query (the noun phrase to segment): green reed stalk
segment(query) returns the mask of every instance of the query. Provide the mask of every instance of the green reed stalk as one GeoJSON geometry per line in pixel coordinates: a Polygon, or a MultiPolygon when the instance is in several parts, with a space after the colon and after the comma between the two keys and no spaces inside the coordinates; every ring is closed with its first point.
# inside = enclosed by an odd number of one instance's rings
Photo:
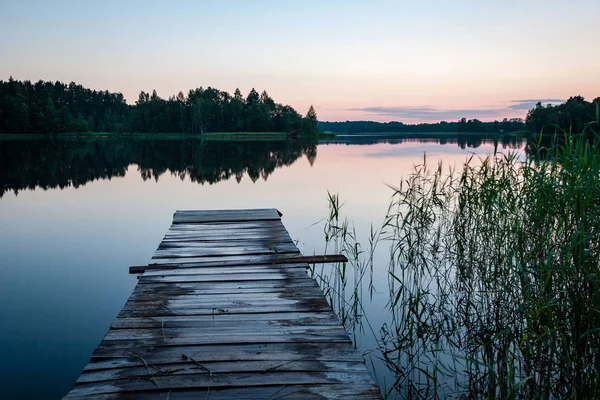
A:
{"type": "MultiPolygon", "coordinates": [[[[402,398],[562,398],[585,399],[600,398],[600,141],[589,141],[590,131],[579,135],[565,134],[560,143],[547,148],[538,147],[534,156],[522,160],[516,153],[494,154],[482,159],[468,158],[461,172],[445,171],[441,163],[432,171],[425,160],[394,189],[392,201],[383,225],[372,238],[366,252],[362,250],[347,222],[341,222],[339,197],[329,195],[330,217],[326,225],[326,239],[335,241],[335,250],[347,254],[353,267],[352,295],[345,294],[349,279],[345,266],[339,266],[330,273],[336,278],[330,300],[346,324],[352,316],[353,325],[360,315],[363,277],[373,272],[375,247],[381,241],[389,245],[389,322],[381,327],[378,342],[382,361],[396,378],[387,395],[402,398]]],[[[321,270],[321,281],[330,284],[325,270],[321,270]]]]}

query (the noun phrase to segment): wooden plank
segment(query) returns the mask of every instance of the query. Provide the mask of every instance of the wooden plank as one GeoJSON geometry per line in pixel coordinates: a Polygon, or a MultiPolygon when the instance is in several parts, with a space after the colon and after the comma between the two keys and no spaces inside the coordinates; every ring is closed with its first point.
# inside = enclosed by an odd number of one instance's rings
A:
{"type": "Polygon", "coordinates": [[[172,235],[165,235],[161,243],[165,245],[177,243],[196,242],[206,242],[224,244],[237,246],[239,242],[244,243],[249,242],[256,243],[295,243],[286,233],[277,233],[272,231],[267,234],[265,233],[258,233],[244,234],[240,232],[222,233],[216,233],[209,235],[196,234],[172,235]]]}
{"type": "Polygon", "coordinates": [[[320,298],[323,294],[318,294],[318,289],[308,288],[304,288],[310,290],[300,295],[290,295],[286,292],[252,293],[219,294],[209,295],[179,294],[173,295],[169,294],[153,295],[148,293],[140,292],[134,294],[127,300],[126,305],[138,305],[142,304],[149,305],[153,304],[156,305],[170,306],[188,304],[224,304],[229,303],[246,304],[259,303],[264,304],[267,302],[274,303],[281,302],[280,304],[293,300],[300,300],[320,298]]]}
{"type": "Polygon", "coordinates": [[[139,284],[134,288],[134,293],[156,293],[157,295],[198,294],[210,295],[217,294],[240,293],[259,293],[263,291],[266,293],[288,291],[293,295],[305,288],[314,288],[319,286],[315,280],[308,277],[307,279],[290,281],[282,280],[247,281],[239,282],[185,282],[179,283],[147,282],[143,285],[139,284]]]}
{"type": "Polygon", "coordinates": [[[310,360],[324,360],[335,361],[362,360],[359,354],[345,343],[281,342],[283,343],[272,343],[213,345],[170,346],[135,346],[125,343],[114,345],[106,346],[101,343],[94,351],[91,357],[93,363],[97,363],[92,369],[119,367],[128,366],[143,365],[143,361],[154,364],[166,364],[179,362],[183,353],[197,360],[204,361],[269,360],[280,360],[284,361],[301,359],[310,360]]]}
{"type": "MultiPolygon", "coordinates": [[[[291,385],[225,388],[213,388],[209,391],[193,389],[175,391],[158,389],[151,392],[153,398],[173,400],[194,400],[207,398],[211,400],[227,400],[234,399],[257,400],[273,399],[296,400],[321,400],[326,399],[339,400],[356,399],[360,400],[369,399],[381,399],[376,393],[377,389],[372,383],[370,390],[362,383],[347,383],[339,384],[329,383],[316,385],[291,385]]],[[[127,400],[144,398],[149,393],[132,391],[125,393],[115,393],[88,395],[84,397],[69,395],[68,399],[105,400],[127,400]]]]}
{"type": "MultiPolygon", "coordinates": [[[[160,291],[135,289],[128,300],[141,301],[162,301],[188,299],[196,299],[200,300],[207,299],[211,299],[218,301],[229,299],[233,300],[236,299],[242,300],[247,299],[271,299],[275,300],[280,299],[307,298],[322,297],[322,291],[316,286],[307,286],[298,288],[255,291],[238,290],[227,293],[205,293],[201,291],[196,292],[180,291],[165,289],[160,291]]],[[[150,285],[137,285],[141,288],[150,285]]]]}
{"type": "Polygon", "coordinates": [[[204,253],[212,249],[233,248],[256,248],[260,250],[273,250],[277,252],[277,250],[290,249],[289,251],[297,252],[298,250],[294,243],[289,240],[278,241],[274,240],[247,240],[243,241],[221,240],[216,241],[180,240],[175,241],[162,241],[158,248],[159,250],[166,249],[178,249],[183,248],[192,249],[199,253],[204,253]]]}
{"type": "Polygon", "coordinates": [[[257,246],[247,246],[243,247],[235,247],[213,248],[201,252],[192,248],[180,248],[158,249],[153,256],[153,260],[161,261],[160,259],[165,258],[167,259],[178,258],[216,257],[233,256],[240,256],[275,255],[275,256],[284,254],[288,255],[299,254],[299,251],[293,248],[288,248],[278,251],[273,248],[257,246]]]}
{"type": "MultiPolygon", "coordinates": [[[[142,340],[148,341],[155,340],[159,344],[178,344],[191,342],[194,344],[212,344],[216,339],[220,344],[225,339],[216,337],[213,330],[200,329],[197,327],[178,327],[176,328],[166,327],[152,329],[144,328],[122,329],[110,329],[103,340],[108,341],[125,340],[129,341],[142,340]]],[[[279,325],[279,326],[266,325],[260,326],[226,326],[220,326],[219,335],[227,335],[227,344],[235,340],[235,343],[248,343],[246,340],[249,335],[255,336],[306,335],[318,334],[323,337],[327,337],[336,338],[340,337],[347,341],[347,335],[344,329],[339,325],[335,326],[329,325],[294,326],[279,325]]]]}
{"type": "MultiPolygon", "coordinates": [[[[307,268],[308,268],[308,264],[348,262],[348,259],[343,255],[326,255],[304,256],[298,256],[294,255],[290,256],[279,255],[278,258],[273,259],[272,264],[279,265],[284,265],[289,264],[295,267],[300,267],[300,263],[306,263],[301,266],[307,268]]],[[[156,265],[144,266],[133,266],[129,267],[129,273],[134,274],[143,273],[147,271],[156,270],[169,269],[186,268],[184,264],[180,265],[176,267],[169,264],[161,266],[156,265]]],[[[219,268],[225,267],[227,265],[220,265],[219,268]]],[[[193,267],[186,267],[189,268],[198,268],[195,266],[193,267]]],[[[211,267],[213,264],[209,264],[211,267]]]]}
{"type": "Polygon", "coordinates": [[[280,333],[274,334],[268,333],[264,334],[246,335],[242,334],[238,335],[231,334],[223,335],[189,336],[167,338],[167,341],[162,337],[157,337],[141,339],[135,339],[129,338],[121,340],[117,339],[103,340],[101,344],[109,346],[117,344],[121,342],[136,346],[171,346],[194,345],[202,344],[207,345],[246,344],[271,343],[302,343],[306,342],[323,343],[346,343],[351,346],[352,342],[346,333],[326,333],[317,332],[313,333],[280,333]]]}
{"type": "Polygon", "coordinates": [[[179,275],[186,274],[190,275],[211,274],[246,273],[265,273],[270,272],[279,273],[283,270],[297,270],[304,271],[308,268],[308,264],[297,264],[270,265],[256,265],[234,266],[216,267],[212,266],[204,267],[189,267],[171,268],[164,270],[151,270],[145,271],[145,276],[164,275],[179,275]]]}
{"type": "Polygon", "coordinates": [[[224,267],[237,266],[264,265],[271,264],[280,256],[273,254],[267,254],[265,255],[239,256],[213,257],[194,257],[182,258],[156,259],[146,266],[134,266],[130,268],[131,273],[142,273],[151,270],[161,270],[185,268],[210,267],[224,267]]]}
{"type": "Polygon", "coordinates": [[[344,255],[339,254],[335,255],[323,255],[305,256],[301,256],[281,257],[273,261],[274,264],[301,263],[311,264],[324,263],[329,263],[348,262],[348,259],[344,255]]]}
{"type": "Polygon", "coordinates": [[[197,263],[167,264],[152,264],[141,266],[129,266],[129,274],[138,274],[145,273],[149,275],[159,275],[170,270],[198,270],[202,269],[207,270],[213,270],[218,269],[224,271],[232,271],[236,269],[249,269],[253,267],[260,268],[287,268],[308,269],[310,265],[294,263],[292,258],[289,258],[287,263],[279,263],[275,267],[275,263],[263,264],[245,264],[233,263],[230,265],[226,264],[209,263],[205,264],[197,263]]]}
{"type": "Polygon", "coordinates": [[[175,224],[171,225],[165,234],[165,236],[170,235],[201,234],[205,235],[218,234],[227,232],[232,233],[238,233],[242,235],[256,234],[260,233],[265,234],[272,232],[279,234],[290,234],[281,223],[281,221],[251,221],[253,222],[229,223],[215,223],[193,224],[175,224]]]}
{"type": "MultiPolygon", "coordinates": [[[[158,249],[152,257],[153,261],[163,263],[163,259],[204,258],[232,257],[237,256],[275,256],[273,260],[277,259],[283,254],[291,256],[299,253],[295,250],[287,252],[277,252],[271,249],[246,247],[244,248],[230,248],[214,248],[204,252],[199,252],[193,249],[181,248],[183,249],[158,249]]],[[[191,262],[188,260],[176,260],[179,262],[191,262]]]]}
{"type": "Polygon", "coordinates": [[[323,296],[314,296],[287,298],[283,296],[276,296],[264,298],[258,297],[235,297],[228,295],[222,295],[218,297],[212,296],[195,296],[174,298],[167,300],[153,299],[147,296],[141,298],[129,299],[123,307],[124,310],[138,310],[156,308],[167,308],[173,310],[181,308],[209,309],[228,308],[231,312],[237,307],[249,308],[253,306],[258,307],[263,307],[273,305],[291,305],[301,303],[305,306],[305,302],[309,301],[315,304],[320,303],[327,304],[323,296]]]}
{"type": "Polygon", "coordinates": [[[199,369],[197,374],[183,375],[154,375],[145,379],[123,379],[98,383],[77,383],[71,394],[76,395],[83,395],[137,391],[143,390],[148,391],[166,389],[178,389],[201,388],[209,389],[239,387],[285,385],[289,384],[294,385],[312,385],[333,383],[340,384],[345,382],[362,383],[371,385],[372,381],[364,371],[359,372],[329,371],[324,372],[296,371],[290,372],[280,371],[259,373],[251,373],[210,374],[199,369]]]}
{"type": "Polygon", "coordinates": [[[273,229],[276,230],[281,231],[283,226],[280,220],[268,220],[266,221],[256,221],[234,222],[207,223],[199,224],[189,223],[191,224],[174,224],[169,227],[167,234],[172,234],[182,232],[198,232],[209,233],[215,231],[227,231],[231,232],[240,231],[273,229]]]}
{"type": "Polygon", "coordinates": [[[225,266],[238,265],[269,264],[281,256],[275,254],[264,254],[260,255],[244,255],[208,257],[189,257],[185,258],[177,257],[155,259],[148,265],[157,267],[171,264],[197,266],[217,266],[221,265],[225,266]]]}
{"type": "Polygon", "coordinates": [[[289,296],[284,293],[268,293],[261,297],[260,295],[244,296],[235,296],[230,294],[208,295],[198,296],[194,295],[184,296],[164,296],[157,298],[143,294],[139,294],[129,299],[124,306],[125,309],[130,309],[134,307],[149,307],[153,306],[163,308],[169,308],[173,309],[185,306],[188,308],[192,306],[202,307],[214,305],[216,307],[230,305],[232,307],[242,305],[248,307],[254,304],[258,306],[262,306],[270,304],[293,304],[294,301],[298,302],[315,301],[325,297],[311,293],[301,296],[289,296]]]}
{"type": "Polygon", "coordinates": [[[254,293],[276,293],[284,291],[290,293],[291,297],[295,293],[300,293],[306,288],[320,288],[315,280],[310,278],[300,281],[295,279],[293,282],[278,280],[273,280],[234,282],[202,282],[180,283],[148,283],[136,286],[133,293],[152,293],[156,295],[174,296],[180,294],[207,295],[241,293],[251,294],[254,293]]]}
{"type": "Polygon", "coordinates": [[[223,222],[257,221],[264,220],[280,220],[279,212],[275,209],[259,209],[245,210],[242,209],[238,210],[199,211],[193,210],[177,211],[173,218],[173,223],[176,224],[202,223],[223,222]]]}
{"type": "Polygon", "coordinates": [[[281,225],[280,221],[268,221],[266,222],[245,223],[201,224],[182,224],[174,225],[165,233],[165,237],[173,237],[191,235],[200,235],[205,236],[229,234],[235,234],[241,236],[248,236],[263,235],[268,236],[269,234],[284,235],[289,235],[286,229],[281,225]]]}
{"type": "MultiPolygon", "coordinates": [[[[146,276],[145,274],[138,277],[138,282],[142,283],[171,282],[175,283],[192,282],[236,282],[268,280],[310,279],[307,274],[303,271],[286,270],[278,273],[273,272],[259,273],[225,273],[209,275],[196,275],[192,274],[170,275],[166,273],[160,275],[146,276]]],[[[170,272],[170,270],[164,272],[170,272]]]]}
{"type": "Polygon", "coordinates": [[[300,301],[296,304],[280,304],[259,306],[228,306],[225,308],[216,305],[211,308],[184,308],[162,307],[149,308],[127,309],[122,309],[117,317],[121,318],[130,317],[157,316],[155,317],[168,316],[214,315],[223,314],[247,314],[270,313],[295,312],[310,311],[310,312],[327,311],[331,311],[330,307],[323,304],[315,303],[308,301],[300,301]]]}
{"type": "MultiPolygon", "coordinates": [[[[261,373],[276,371],[296,372],[301,371],[319,372],[317,371],[356,372],[364,371],[364,362],[360,361],[349,362],[345,361],[322,361],[300,360],[282,361],[278,360],[268,361],[246,361],[224,362],[205,362],[201,364],[206,370],[202,370],[198,364],[186,357],[176,364],[163,364],[157,368],[153,368],[153,373],[159,375],[194,375],[200,373],[217,374],[248,373],[252,372],[261,373]]],[[[86,371],[78,378],[77,383],[103,382],[129,378],[149,377],[149,372],[145,366],[86,371]]]]}
{"type": "MultiPolygon", "coordinates": [[[[158,249],[153,256],[152,259],[158,262],[164,262],[164,259],[173,259],[192,258],[192,259],[227,257],[244,256],[274,256],[273,260],[275,260],[283,255],[292,256],[290,255],[299,254],[299,251],[295,250],[282,251],[278,252],[273,249],[253,248],[248,247],[244,248],[214,248],[201,253],[193,249],[158,249]]],[[[183,260],[185,262],[191,262],[188,260],[183,260]]],[[[178,260],[176,261],[181,262],[182,260],[178,260]]]]}
{"type": "Polygon", "coordinates": [[[242,327],[247,325],[259,327],[264,326],[291,326],[314,325],[331,325],[340,326],[340,321],[330,313],[326,312],[318,313],[281,313],[277,314],[273,313],[269,315],[261,314],[257,315],[247,314],[236,315],[230,314],[221,314],[214,316],[176,317],[158,317],[116,318],[111,325],[110,329],[117,329],[179,327],[196,327],[204,329],[217,329],[221,327],[238,326],[242,327]]]}
{"type": "Polygon", "coordinates": [[[163,310],[169,311],[176,315],[180,312],[210,310],[206,315],[221,314],[236,314],[240,310],[249,310],[242,313],[252,313],[252,307],[255,308],[254,313],[258,313],[267,309],[282,307],[287,309],[292,308],[297,305],[305,307],[308,301],[311,307],[321,309],[327,310],[325,300],[317,297],[293,298],[289,299],[283,298],[261,299],[260,298],[241,300],[237,299],[218,301],[211,301],[209,296],[205,296],[206,301],[198,301],[192,298],[172,300],[130,300],[123,306],[122,311],[155,311],[157,314],[163,310]]]}

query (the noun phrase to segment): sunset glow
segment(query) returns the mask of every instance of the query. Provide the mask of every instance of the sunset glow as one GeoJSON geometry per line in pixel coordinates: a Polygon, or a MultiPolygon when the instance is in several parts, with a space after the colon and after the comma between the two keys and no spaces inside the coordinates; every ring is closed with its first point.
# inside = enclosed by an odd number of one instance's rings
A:
{"type": "Polygon", "coordinates": [[[600,94],[600,53],[597,49],[599,2],[594,0],[556,1],[466,1],[450,2],[437,0],[415,2],[301,1],[201,1],[129,1],[81,2],[3,1],[0,5],[0,44],[2,48],[0,79],[75,81],[87,87],[123,93],[129,103],[134,103],[140,91],[155,89],[165,98],[190,88],[212,86],[232,93],[238,86],[244,94],[254,87],[304,113],[313,103],[321,120],[364,120],[417,122],[424,121],[456,120],[463,116],[485,120],[525,116],[528,107],[538,100],[554,99],[559,102],[579,94],[591,100],[600,94]]]}

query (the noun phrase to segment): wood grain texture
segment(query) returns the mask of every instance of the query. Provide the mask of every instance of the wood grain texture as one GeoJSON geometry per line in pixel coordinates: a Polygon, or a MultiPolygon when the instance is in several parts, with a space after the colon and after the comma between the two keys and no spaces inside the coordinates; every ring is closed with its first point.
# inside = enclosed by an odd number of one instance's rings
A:
{"type": "Polygon", "coordinates": [[[255,209],[245,210],[242,209],[238,210],[218,210],[214,211],[210,210],[193,210],[177,211],[173,218],[173,223],[176,224],[203,223],[226,222],[254,221],[275,220],[280,220],[280,215],[276,209],[255,209]]]}
{"type": "Polygon", "coordinates": [[[316,281],[307,275],[308,262],[344,262],[341,256],[303,257],[281,222],[277,209],[243,210],[176,211],[171,226],[154,254],[152,264],[131,268],[138,274],[138,284],[94,352],[66,399],[227,399],[231,398],[252,399],[282,398],[289,399],[380,399],[380,393],[370,376],[359,353],[355,350],[348,335],[332,311],[316,281]]]}

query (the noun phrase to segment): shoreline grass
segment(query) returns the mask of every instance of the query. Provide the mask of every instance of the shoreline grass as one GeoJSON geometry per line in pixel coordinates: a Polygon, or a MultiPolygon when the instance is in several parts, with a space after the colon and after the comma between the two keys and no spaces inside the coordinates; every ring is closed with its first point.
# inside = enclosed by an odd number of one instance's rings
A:
{"type": "Polygon", "coordinates": [[[357,321],[374,268],[388,265],[388,323],[374,329],[379,361],[396,379],[385,391],[393,398],[545,398],[600,399],[600,141],[597,136],[591,143],[585,131],[581,136],[566,134],[562,141],[523,160],[514,152],[493,154],[485,158],[468,158],[461,171],[444,168],[442,164],[430,168],[425,158],[398,187],[393,187],[390,207],[381,228],[371,230],[368,247],[361,247],[351,226],[341,215],[339,197],[329,195],[330,214],[325,229],[326,242],[335,243],[335,251],[345,254],[353,267],[339,265],[333,270],[312,271],[330,298],[330,302],[350,332],[356,335],[355,327],[368,322],[368,315],[357,321]],[[390,258],[382,263],[372,260],[377,245],[387,246],[390,258]]]}

